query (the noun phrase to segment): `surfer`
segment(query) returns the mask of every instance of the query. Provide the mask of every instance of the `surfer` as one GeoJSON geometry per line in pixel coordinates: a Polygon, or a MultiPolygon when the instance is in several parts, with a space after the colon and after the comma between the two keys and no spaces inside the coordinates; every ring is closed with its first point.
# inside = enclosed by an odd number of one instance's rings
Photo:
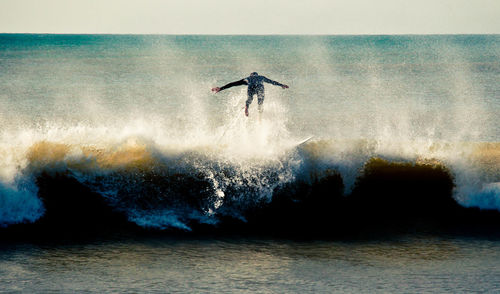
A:
{"type": "Polygon", "coordinates": [[[246,100],[245,111],[245,115],[247,116],[249,115],[248,108],[251,103],[252,103],[254,94],[258,96],[258,109],[261,114],[263,110],[264,94],[264,87],[263,82],[269,83],[275,85],[280,86],[284,89],[289,88],[288,86],[275,81],[271,80],[264,76],[260,75],[256,72],[252,72],[250,76],[241,80],[230,83],[221,87],[212,88],[213,92],[217,93],[225,89],[235,86],[244,85],[248,85],[248,91],[247,89],[248,99],[246,100]]]}

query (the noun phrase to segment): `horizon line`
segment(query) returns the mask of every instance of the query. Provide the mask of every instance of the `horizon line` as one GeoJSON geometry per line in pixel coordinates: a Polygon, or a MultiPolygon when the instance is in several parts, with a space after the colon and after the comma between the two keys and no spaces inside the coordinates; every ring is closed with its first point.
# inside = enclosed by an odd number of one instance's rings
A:
{"type": "Polygon", "coordinates": [[[297,34],[293,33],[271,33],[259,34],[251,33],[245,34],[223,33],[172,33],[109,33],[103,32],[97,33],[67,32],[0,32],[0,35],[66,35],[129,35],[160,36],[436,36],[453,35],[457,36],[464,35],[500,35],[500,33],[343,33],[333,34],[317,33],[307,34],[301,33],[297,34]]]}

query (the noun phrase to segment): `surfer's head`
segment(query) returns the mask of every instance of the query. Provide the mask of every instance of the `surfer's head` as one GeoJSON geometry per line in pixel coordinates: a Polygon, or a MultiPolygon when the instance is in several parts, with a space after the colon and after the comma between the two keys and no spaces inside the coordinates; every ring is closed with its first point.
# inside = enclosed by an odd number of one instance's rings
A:
{"type": "Polygon", "coordinates": [[[249,75],[252,76],[256,76],[259,74],[257,72],[253,72],[249,75]]]}

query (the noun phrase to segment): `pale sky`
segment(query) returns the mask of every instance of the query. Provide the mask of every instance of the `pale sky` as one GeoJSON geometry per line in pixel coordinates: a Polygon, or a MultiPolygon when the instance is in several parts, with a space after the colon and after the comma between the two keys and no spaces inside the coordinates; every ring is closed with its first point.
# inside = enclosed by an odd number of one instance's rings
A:
{"type": "Polygon", "coordinates": [[[0,33],[68,33],[163,34],[475,34],[500,34],[500,0],[296,0],[162,0],[0,0],[0,33]]]}

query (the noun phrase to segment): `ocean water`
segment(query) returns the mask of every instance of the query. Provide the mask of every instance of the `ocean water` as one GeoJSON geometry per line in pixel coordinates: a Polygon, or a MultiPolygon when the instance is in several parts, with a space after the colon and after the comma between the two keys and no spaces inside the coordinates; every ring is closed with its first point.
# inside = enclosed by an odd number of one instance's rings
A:
{"type": "Polygon", "coordinates": [[[477,239],[441,237],[431,237],[423,238],[421,236],[380,241],[351,241],[333,242],[319,241],[297,242],[269,239],[179,239],[161,238],[98,240],[89,243],[49,244],[20,244],[0,247],[0,284],[2,293],[136,293],[140,292],[155,293],[394,293],[494,293],[500,288],[499,271],[500,251],[498,239],[477,239]]]}
{"type": "Polygon", "coordinates": [[[498,234],[500,197],[500,35],[378,36],[225,36],[43,35],[1,34],[0,39],[0,230],[2,236],[0,292],[143,292],[191,292],[461,292],[498,290],[499,240],[488,236],[498,234]],[[209,89],[247,77],[253,71],[288,85],[289,90],[267,84],[263,114],[259,115],[255,100],[245,118],[246,87],[234,87],[215,94],[209,89]],[[385,230],[396,227],[397,235],[388,237],[385,230]],[[79,243],[73,238],[82,234],[87,237],[79,243]],[[311,140],[297,147],[299,141],[312,136],[311,140]],[[208,232],[218,237],[198,237],[208,232]],[[289,241],[306,236],[309,241],[289,241]],[[110,237],[102,238],[102,228],[110,237]]]}

